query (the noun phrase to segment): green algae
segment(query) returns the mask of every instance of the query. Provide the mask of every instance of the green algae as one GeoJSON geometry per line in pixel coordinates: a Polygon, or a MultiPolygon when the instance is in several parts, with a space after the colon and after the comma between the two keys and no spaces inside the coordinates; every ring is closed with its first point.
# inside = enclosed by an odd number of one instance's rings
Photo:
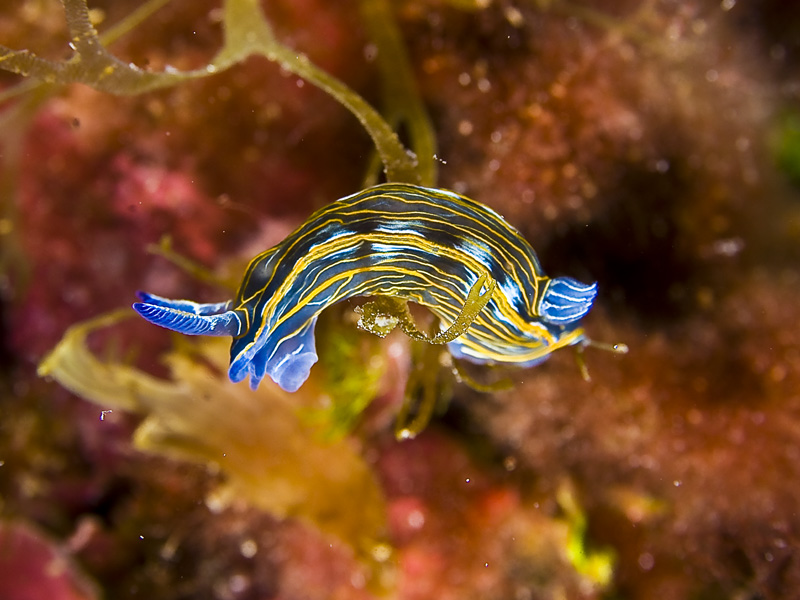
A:
{"type": "Polygon", "coordinates": [[[322,313],[317,324],[319,364],[325,399],[322,407],[309,410],[303,417],[305,422],[316,427],[325,438],[336,439],[351,433],[363,412],[378,394],[385,374],[387,361],[376,338],[362,335],[356,327],[343,314],[348,309],[332,308],[322,313]],[[352,366],[359,365],[359,369],[352,366]]]}
{"type": "Polygon", "coordinates": [[[453,380],[442,367],[451,358],[449,353],[435,345],[424,342],[414,341],[412,345],[412,368],[406,386],[403,403],[396,417],[394,432],[397,440],[413,439],[426,428],[437,408],[445,409],[452,395],[452,386],[453,380]]]}
{"type": "Polygon", "coordinates": [[[772,150],[779,169],[789,180],[794,186],[800,186],[800,112],[788,112],[781,117],[771,139],[772,150]]]}
{"type": "MultiPolygon", "coordinates": [[[[437,164],[436,159],[437,145],[433,125],[419,95],[413,73],[400,32],[391,13],[391,8],[387,0],[361,0],[360,7],[362,18],[368,33],[376,48],[376,62],[379,70],[382,93],[382,110],[384,117],[395,131],[405,128],[411,145],[418,159],[417,170],[420,184],[429,187],[435,186],[437,181],[437,164]]],[[[376,184],[378,179],[374,160],[368,171],[365,187],[376,184]]]]}
{"type": "Polygon", "coordinates": [[[568,483],[563,483],[557,491],[557,501],[564,514],[567,527],[567,534],[565,542],[565,552],[568,560],[578,574],[585,578],[593,585],[602,588],[607,588],[612,581],[616,556],[611,549],[588,549],[586,541],[586,533],[588,525],[587,517],[576,499],[574,491],[568,483]]]}
{"type": "Polygon", "coordinates": [[[172,378],[163,380],[121,363],[100,361],[87,347],[87,338],[93,331],[114,325],[135,314],[127,308],[71,327],[53,351],[41,362],[38,372],[41,377],[51,377],[64,387],[106,410],[120,410],[144,416],[134,435],[134,446],[142,451],[201,464],[222,475],[224,480],[209,496],[206,503],[215,510],[242,500],[279,518],[296,518],[349,546],[363,564],[372,583],[381,588],[390,572],[385,544],[386,510],[384,496],[370,468],[350,440],[317,435],[314,428],[306,426],[303,415],[312,399],[300,393],[289,394],[266,382],[256,391],[232,383],[226,378],[227,341],[208,337],[164,357],[172,378]]]}
{"type": "Polygon", "coordinates": [[[31,274],[27,259],[23,250],[20,232],[17,226],[19,219],[19,212],[16,200],[22,155],[22,141],[29,125],[41,101],[40,97],[35,97],[0,114],[0,130],[4,131],[0,139],[0,155],[2,155],[2,163],[0,167],[0,249],[0,273],[7,274],[21,287],[27,287],[31,274]]]}

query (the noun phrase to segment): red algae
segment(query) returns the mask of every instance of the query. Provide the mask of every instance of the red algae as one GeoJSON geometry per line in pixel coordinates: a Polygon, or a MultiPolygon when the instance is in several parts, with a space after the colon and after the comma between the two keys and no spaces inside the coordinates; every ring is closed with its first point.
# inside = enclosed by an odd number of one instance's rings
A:
{"type": "MultiPolygon", "coordinates": [[[[386,507],[353,492],[346,504],[383,514],[390,531],[373,558],[386,566],[384,589],[404,598],[793,598],[800,584],[800,517],[800,355],[797,191],[777,170],[766,139],[779,110],[796,107],[799,69],[791,24],[800,21],[800,11],[772,2],[749,7],[737,2],[572,3],[494,2],[461,11],[455,2],[413,0],[393,3],[422,95],[436,125],[441,184],[497,208],[532,241],[548,273],[599,280],[600,298],[585,324],[592,339],[627,343],[632,351],[624,357],[587,349],[590,382],[584,382],[567,352],[532,370],[511,372],[515,389],[483,395],[457,385],[448,413],[413,441],[395,443],[389,418],[409,373],[407,345],[386,339],[391,361],[384,392],[346,441],[378,479],[386,507]],[[580,562],[580,554],[604,559],[614,577],[602,584],[580,562]]],[[[246,261],[323,204],[356,189],[368,167],[369,141],[355,120],[331,98],[263,60],[252,58],[221,74],[135,97],[118,98],[75,85],[43,93],[25,134],[13,199],[3,198],[0,234],[13,229],[24,259],[16,267],[30,277],[2,279],[4,411],[0,435],[0,490],[3,514],[45,530],[43,547],[68,553],[110,598],[367,598],[379,596],[350,545],[334,543],[302,519],[281,518],[247,502],[209,507],[204,501],[225,474],[136,451],[130,441],[138,419],[70,397],[57,386],[34,379],[33,367],[71,324],[132,301],[136,288],[212,301],[224,295],[146,251],[167,234],[178,252],[215,270],[246,261]]],[[[379,97],[373,54],[355,6],[311,0],[264,4],[279,37],[371,98],[379,97]]],[[[115,55],[149,69],[203,67],[221,44],[220,2],[171,3],[111,47],[115,55]]],[[[68,56],[63,18],[56,2],[9,2],[0,7],[0,43],[60,60],[68,56]]],[[[143,327],[118,335],[119,355],[138,352],[141,365],[155,371],[168,343],[165,336],[143,327]]],[[[94,5],[101,32],[140,4],[126,1],[94,5]]],[[[22,563],[0,585],[18,585],[39,559],[20,555],[22,563]]],[[[297,405],[320,409],[306,396],[297,405]]],[[[4,90],[18,79],[3,75],[4,90]]]]}
{"type": "Polygon", "coordinates": [[[385,448],[378,465],[388,497],[390,526],[400,565],[398,592],[402,598],[468,598],[551,597],[565,594],[569,597],[600,598],[602,586],[581,574],[570,564],[566,549],[570,527],[552,504],[545,511],[515,476],[508,475],[508,465],[483,463],[470,455],[458,441],[433,430],[424,433],[415,440],[385,448]]]}

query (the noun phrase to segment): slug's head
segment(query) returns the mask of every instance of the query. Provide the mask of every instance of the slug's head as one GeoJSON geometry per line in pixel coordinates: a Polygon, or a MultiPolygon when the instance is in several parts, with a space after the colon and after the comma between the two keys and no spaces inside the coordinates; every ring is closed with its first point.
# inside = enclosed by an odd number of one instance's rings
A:
{"type": "Polygon", "coordinates": [[[281,326],[267,336],[255,326],[246,327],[252,320],[243,309],[230,310],[231,302],[212,304],[201,304],[185,300],[173,300],[139,292],[140,301],[133,305],[134,310],[149,322],[187,335],[233,336],[229,377],[234,382],[241,381],[249,376],[251,388],[256,389],[267,374],[283,389],[290,392],[296,391],[308,377],[311,366],[317,361],[314,339],[315,318],[293,331],[281,326]]]}

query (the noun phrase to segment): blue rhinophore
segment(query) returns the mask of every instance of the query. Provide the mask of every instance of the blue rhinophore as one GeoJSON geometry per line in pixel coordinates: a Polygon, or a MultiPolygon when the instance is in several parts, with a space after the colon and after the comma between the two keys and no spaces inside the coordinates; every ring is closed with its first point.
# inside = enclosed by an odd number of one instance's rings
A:
{"type": "Polygon", "coordinates": [[[539,306],[539,313],[542,319],[550,323],[564,325],[576,322],[588,313],[597,294],[597,283],[585,284],[568,277],[560,277],[549,281],[539,306]]]}
{"type": "Polygon", "coordinates": [[[231,301],[209,304],[201,304],[185,300],[173,300],[142,292],[138,294],[142,302],[132,304],[135,311],[151,323],[188,335],[237,336],[241,328],[241,321],[234,311],[228,310],[231,301]]]}

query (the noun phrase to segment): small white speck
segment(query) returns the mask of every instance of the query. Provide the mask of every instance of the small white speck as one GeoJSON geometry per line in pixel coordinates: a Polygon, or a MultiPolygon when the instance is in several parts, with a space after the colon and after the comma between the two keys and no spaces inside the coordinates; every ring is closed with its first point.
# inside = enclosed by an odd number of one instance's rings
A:
{"type": "Polygon", "coordinates": [[[654,564],[654,558],[652,554],[646,552],[641,554],[638,558],[638,564],[640,568],[644,571],[649,571],[653,568],[654,564]]]}
{"type": "Polygon", "coordinates": [[[366,578],[364,574],[360,572],[351,573],[350,582],[353,587],[357,589],[362,589],[366,584],[366,578]]]}
{"type": "Polygon", "coordinates": [[[728,239],[722,239],[718,240],[713,243],[713,250],[715,254],[727,257],[732,257],[737,255],[744,249],[745,243],[741,238],[732,238],[728,239]]]}
{"type": "Polygon", "coordinates": [[[221,512],[225,507],[225,503],[220,497],[208,495],[210,496],[206,497],[205,503],[207,507],[212,513],[217,514],[221,512]]]}
{"type": "Polygon", "coordinates": [[[144,536],[142,535],[140,535],[139,538],[140,540],[144,540],[144,536]]]}
{"type": "Polygon", "coordinates": [[[785,59],[786,55],[786,47],[781,44],[775,44],[770,47],[770,59],[777,61],[781,61],[785,59]]]}
{"type": "Polygon", "coordinates": [[[371,553],[374,559],[379,562],[384,562],[388,560],[391,556],[392,552],[391,547],[386,544],[378,544],[373,548],[371,553]]]}
{"type": "Polygon", "coordinates": [[[470,186],[465,182],[460,180],[453,183],[453,190],[458,193],[462,194],[466,194],[470,186]]]}
{"type": "Polygon", "coordinates": [[[387,350],[389,356],[394,359],[398,359],[405,354],[405,346],[400,342],[393,342],[387,350]]]}
{"type": "Polygon", "coordinates": [[[745,137],[738,137],[735,143],[736,149],[741,152],[744,152],[748,150],[750,146],[750,142],[749,138],[745,137]]]}
{"type": "Polygon", "coordinates": [[[680,487],[682,484],[683,483],[679,480],[675,480],[673,483],[674,486],[676,487],[680,487]]]}
{"type": "Polygon", "coordinates": [[[250,582],[249,578],[245,575],[239,573],[232,575],[228,581],[228,586],[231,593],[238,595],[242,593],[247,590],[250,586],[250,582]]]}
{"type": "Polygon", "coordinates": [[[110,414],[113,413],[113,410],[109,410],[111,409],[107,410],[102,410],[100,416],[100,420],[103,421],[104,421],[106,414],[110,414]]]}
{"type": "Polygon", "coordinates": [[[378,47],[374,44],[370,43],[370,44],[365,45],[363,52],[365,60],[368,62],[373,62],[377,58],[378,54],[378,47]]]}
{"type": "Polygon", "coordinates": [[[470,481],[470,478],[466,478],[465,481],[466,483],[470,483],[471,479],[470,481]]]}
{"type": "Polygon", "coordinates": [[[241,542],[240,547],[240,552],[244,558],[251,558],[255,556],[258,551],[258,546],[255,540],[251,539],[248,539],[241,542]]]}
{"type": "Polygon", "coordinates": [[[409,526],[413,529],[420,529],[424,525],[425,521],[425,517],[423,513],[419,510],[413,510],[408,514],[407,521],[409,526]]]}

